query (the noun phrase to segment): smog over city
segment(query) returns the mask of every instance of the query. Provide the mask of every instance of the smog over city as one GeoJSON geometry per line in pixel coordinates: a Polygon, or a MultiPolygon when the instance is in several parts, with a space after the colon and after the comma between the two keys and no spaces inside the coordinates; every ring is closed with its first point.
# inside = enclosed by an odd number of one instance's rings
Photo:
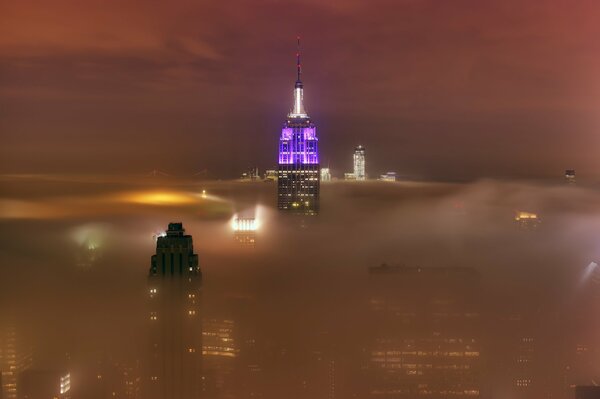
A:
{"type": "Polygon", "coordinates": [[[590,1],[311,1],[185,2],[7,1],[0,10],[0,399],[417,399],[466,398],[499,399],[600,399],[600,163],[598,159],[600,91],[600,5],[590,1]]]}

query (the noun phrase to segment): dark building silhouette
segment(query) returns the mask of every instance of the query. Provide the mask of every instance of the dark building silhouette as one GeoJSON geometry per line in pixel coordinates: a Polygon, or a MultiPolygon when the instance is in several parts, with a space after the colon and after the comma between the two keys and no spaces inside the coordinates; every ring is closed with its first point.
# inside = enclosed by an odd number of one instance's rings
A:
{"type": "Polygon", "coordinates": [[[577,386],[575,389],[575,399],[600,399],[600,386],[577,386]]]}
{"type": "Polygon", "coordinates": [[[478,292],[480,279],[478,273],[469,268],[449,268],[439,267],[425,268],[381,265],[369,269],[371,294],[369,299],[370,315],[370,333],[366,363],[367,392],[362,396],[374,398],[414,398],[483,397],[481,380],[482,366],[481,353],[479,297],[478,292]]]}
{"type": "Polygon", "coordinates": [[[278,178],[278,209],[287,210],[307,214],[318,214],[319,206],[320,171],[318,149],[318,139],[316,135],[316,127],[306,112],[303,102],[303,84],[301,80],[301,73],[300,54],[298,48],[297,59],[297,78],[294,91],[294,105],[285,122],[282,130],[279,143],[278,178]]]}
{"type": "Polygon", "coordinates": [[[201,328],[200,300],[202,277],[198,262],[198,256],[194,253],[192,236],[186,235],[181,223],[170,223],[166,235],[158,238],[156,252],[152,257],[149,275],[149,292],[150,308],[148,316],[150,325],[150,355],[146,377],[144,397],[152,399],[191,399],[200,398],[203,378],[201,370],[202,334],[201,328]]]}

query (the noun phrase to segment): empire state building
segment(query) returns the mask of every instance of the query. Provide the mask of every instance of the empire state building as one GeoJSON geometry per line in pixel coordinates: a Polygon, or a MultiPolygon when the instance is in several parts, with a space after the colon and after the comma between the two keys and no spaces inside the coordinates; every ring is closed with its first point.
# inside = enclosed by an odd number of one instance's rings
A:
{"type": "Polygon", "coordinates": [[[283,126],[279,142],[278,177],[278,209],[292,211],[305,214],[318,214],[319,208],[320,168],[318,150],[318,139],[316,133],[316,127],[304,108],[303,97],[303,84],[301,78],[301,68],[299,47],[300,43],[298,37],[297,68],[297,78],[294,89],[294,105],[283,126]]]}

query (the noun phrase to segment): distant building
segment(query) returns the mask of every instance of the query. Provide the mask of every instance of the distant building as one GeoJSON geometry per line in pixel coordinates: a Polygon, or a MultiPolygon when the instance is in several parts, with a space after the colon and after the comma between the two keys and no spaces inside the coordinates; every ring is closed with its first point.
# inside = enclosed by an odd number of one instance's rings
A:
{"type": "Polygon", "coordinates": [[[255,247],[256,241],[256,237],[257,223],[255,217],[240,217],[236,215],[233,220],[232,226],[234,233],[234,238],[237,243],[241,246],[246,247],[255,247]]]}
{"type": "Polygon", "coordinates": [[[356,179],[356,175],[353,173],[348,172],[344,173],[344,180],[350,180],[355,181],[356,179]]]}
{"type": "Polygon", "coordinates": [[[186,235],[182,223],[169,223],[166,235],[157,238],[156,254],[152,256],[149,274],[149,294],[150,307],[148,316],[150,332],[150,354],[146,376],[144,398],[159,399],[195,399],[200,397],[202,384],[201,373],[201,329],[200,300],[202,276],[198,261],[198,255],[194,253],[192,236],[186,235]]]}
{"type": "Polygon", "coordinates": [[[575,389],[575,399],[600,399],[600,386],[577,386],[575,389]]]}
{"type": "Polygon", "coordinates": [[[419,397],[435,398],[464,397],[474,398],[487,397],[482,390],[483,384],[481,378],[484,366],[480,331],[482,320],[480,313],[480,276],[473,268],[435,267],[428,268],[385,265],[369,268],[370,307],[369,334],[365,363],[367,391],[358,397],[383,398],[404,398],[411,399],[419,397]]]}
{"type": "Polygon", "coordinates": [[[278,168],[278,209],[306,214],[317,214],[319,210],[320,170],[318,148],[318,139],[316,133],[316,127],[305,110],[303,100],[303,85],[301,78],[300,54],[298,49],[297,58],[297,78],[294,90],[294,105],[292,110],[288,115],[283,127],[279,141],[278,168]]]}
{"type": "Polygon", "coordinates": [[[514,220],[521,229],[526,230],[536,230],[541,223],[541,219],[539,218],[537,214],[523,211],[518,211],[515,216],[514,220]]]}
{"type": "Polygon", "coordinates": [[[328,168],[321,168],[321,181],[331,181],[331,176],[330,169],[328,168]]]}
{"type": "Polygon", "coordinates": [[[235,321],[233,319],[205,318],[203,322],[203,330],[202,334],[203,338],[202,345],[203,367],[209,381],[207,382],[215,392],[215,397],[226,397],[231,395],[231,391],[234,385],[234,379],[235,361],[239,352],[238,344],[237,342],[235,321]]]}
{"type": "Polygon", "coordinates": [[[397,176],[396,172],[387,172],[387,173],[380,175],[380,176],[379,180],[383,181],[394,182],[397,180],[397,176]]]}
{"type": "Polygon", "coordinates": [[[277,181],[278,175],[278,171],[276,170],[266,170],[264,179],[267,181],[277,181]]]}
{"type": "Polygon", "coordinates": [[[365,163],[365,151],[364,146],[360,145],[355,148],[353,159],[353,172],[356,180],[361,181],[366,180],[365,163]]]}
{"type": "Polygon", "coordinates": [[[246,172],[242,173],[240,179],[246,181],[254,181],[259,180],[260,177],[258,168],[253,168],[246,172]]]}
{"type": "Polygon", "coordinates": [[[18,387],[18,378],[19,374],[30,368],[32,363],[32,358],[31,349],[24,346],[22,340],[17,334],[17,330],[12,324],[8,323],[0,327],[0,359],[1,389],[3,399],[17,399],[18,387]]]}
{"type": "Polygon", "coordinates": [[[567,169],[565,172],[565,180],[569,183],[575,183],[576,181],[576,173],[574,169],[567,169]]]}

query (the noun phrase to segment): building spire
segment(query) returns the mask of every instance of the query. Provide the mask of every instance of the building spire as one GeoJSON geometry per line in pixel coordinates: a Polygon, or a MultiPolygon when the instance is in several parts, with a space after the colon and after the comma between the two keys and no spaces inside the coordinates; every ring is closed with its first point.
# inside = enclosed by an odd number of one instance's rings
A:
{"type": "Polygon", "coordinates": [[[297,51],[296,55],[297,61],[296,65],[297,67],[297,79],[295,83],[294,94],[294,104],[292,112],[290,112],[289,117],[296,118],[304,118],[308,117],[303,104],[303,84],[301,80],[301,73],[300,50],[300,36],[297,36],[297,51]]]}
{"type": "Polygon", "coordinates": [[[300,52],[300,36],[297,36],[297,51],[296,55],[297,59],[297,77],[296,86],[301,85],[301,71],[300,52]]]}

